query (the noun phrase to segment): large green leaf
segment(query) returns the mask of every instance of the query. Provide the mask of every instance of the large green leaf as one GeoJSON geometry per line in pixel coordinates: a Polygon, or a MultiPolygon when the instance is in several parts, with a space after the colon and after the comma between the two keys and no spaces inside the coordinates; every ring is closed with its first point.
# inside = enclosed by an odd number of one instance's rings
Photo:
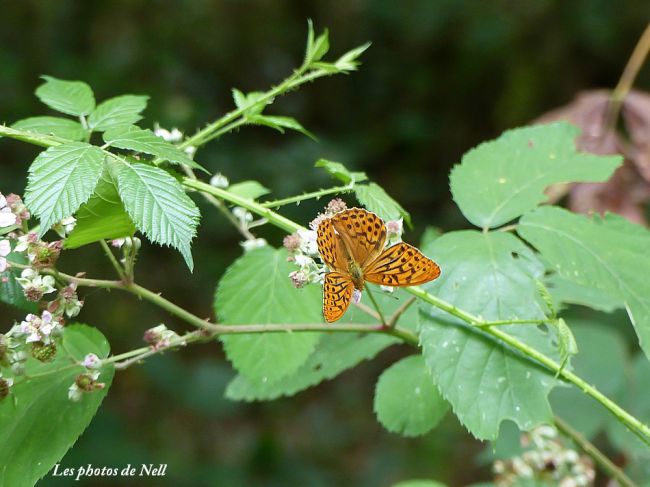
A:
{"type": "Polygon", "coordinates": [[[193,261],[191,253],[191,241],[195,236],[200,214],[196,205],[187,195],[177,180],[165,171],[159,168],[139,163],[116,165],[118,191],[125,208],[137,228],[153,242],[174,247],[181,252],[189,268],[193,270],[193,261]]]}
{"type": "MultiPolygon", "coordinates": [[[[580,352],[572,358],[571,362],[575,372],[589,383],[595,386],[603,393],[614,400],[618,401],[626,372],[626,346],[619,332],[614,329],[595,322],[569,320],[568,322],[576,338],[580,352]]],[[[554,412],[585,436],[591,438],[603,428],[611,416],[609,412],[598,403],[578,389],[571,387],[558,387],[551,392],[550,397],[554,412]]]]}
{"type": "Polygon", "coordinates": [[[231,381],[226,391],[226,396],[231,399],[248,401],[263,400],[272,400],[282,396],[291,396],[303,390],[335,377],[345,370],[353,367],[365,360],[370,360],[379,352],[393,343],[397,343],[396,339],[385,335],[373,334],[361,334],[333,333],[325,335],[320,341],[314,353],[310,355],[306,362],[290,375],[284,377],[275,382],[259,382],[251,381],[241,374],[231,381]]]}
{"type": "Polygon", "coordinates": [[[84,139],[86,132],[80,123],[71,119],[47,116],[40,116],[22,119],[12,124],[12,128],[48,135],[54,135],[63,138],[75,141],[80,141],[84,139]]]}
{"type": "MultiPolygon", "coordinates": [[[[297,268],[287,260],[287,252],[283,249],[277,250],[270,247],[264,247],[246,253],[230,266],[219,283],[215,300],[215,311],[220,323],[233,325],[254,324],[291,324],[322,323],[320,286],[309,286],[298,290],[293,287],[288,275],[297,268]]],[[[273,383],[296,371],[312,353],[321,335],[317,333],[261,333],[246,335],[222,335],[222,340],[228,358],[239,372],[255,383],[273,383]]]]}
{"type": "Polygon", "coordinates": [[[56,222],[75,213],[81,205],[89,199],[97,184],[102,172],[104,153],[99,147],[80,142],[72,142],[61,145],[51,147],[39,154],[33,162],[29,169],[29,179],[25,195],[25,202],[32,213],[40,218],[41,224],[41,236],[56,222]]]}
{"type": "Polygon", "coordinates": [[[205,171],[205,169],[194,161],[184,152],[162,138],[157,136],[150,129],[142,129],[136,126],[119,126],[111,128],[105,131],[103,135],[104,141],[114,147],[136,151],[155,156],[174,164],[181,164],[193,168],[205,171]]]}
{"type": "Polygon", "coordinates": [[[90,87],[86,83],[79,81],[69,81],[61,80],[48,76],[41,76],[46,81],[36,89],[35,94],[43,103],[60,112],[76,116],[84,116],[89,114],[95,109],[95,102],[94,95],[90,87]]]}
{"type": "MultiPolygon", "coordinates": [[[[68,399],[68,389],[74,382],[76,377],[86,370],[81,366],[70,367],[69,351],[75,361],[81,361],[87,353],[93,353],[102,358],[108,357],[109,349],[107,341],[97,329],[82,325],[68,325],[63,334],[64,347],[60,347],[56,359],[47,365],[32,359],[28,360],[26,371],[32,376],[63,368],[61,371],[28,380],[17,378],[11,396],[0,402],[0,485],[13,486],[32,486],[50,470],[65,454],[86,428],[96,413],[110,386],[114,371],[112,365],[102,368],[99,380],[107,385],[104,389],[84,394],[79,402],[73,402],[68,399]]],[[[4,377],[11,377],[10,370],[3,370],[4,377]]]]}
{"type": "Polygon", "coordinates": [[[609,214],[602,218],[596,216],[589,218],[555,207],[543,207],[525,216],[520,220],[519,234],[537,248],[559,275],[572,282],[602,290],[625,303],[643,350],[650,358],[650,279],[650,260],[647,253],[650,248],[650,231],[632,223],[617,215],[609,214]]]}
{"type": "Polygon", "coordinates": [[[425,434],[437,425],[439,421],[443,418],[449,407],[448,403],[443,399],[437,389],[421,355],[412,355],[394,364],[383,372],[377,384],[374,402],[374,409],[378,419],[387,430],[407,436],[416,436],[425,434]]]}
{"type": "Polygon", "coordinates": [[[583,285],[567,279],[554,273],[545,280],[548,289],[554,301],[563,304],[575,304],[589,307],[596,310],[603,311],[608,313],[625,306],[622,300],[600,289],[583,285]]]}
{"type": "Polygon", "coordinates": [[[65,248],[73,249],[102,240],[115,239],[134,235],[136,228],[126,211],[118,193],[115,181],[109,171],[104,171],[92,197],[80,208],[76,215],[77,221],[75,228],[66,238],[64,244],[65,248]]]}
{"type": "Polygon", "coordinates": [[[142,118],[141,112],[146,108],[148,96],[125,95],[109,99],[98,105],[88,118],[88,125],[91,130],[102,131],[121,126],[134,124],[142,118]]]}
{"type": "Polygon", "coordinates": [[[354,189],[358,200],[367,209],[375,213],[386,221],[393,220],[397,220],[402,217],[410,227],[411,221],[409,213],[398,203],[394,199],[388,195],[384,189],[375,183],[356,185],[354,189]]]}
{"type": "MultiPolygon", "coordinates": [[[[451,404],[456,415],[475,437],[482,439],[495,439],[498,435],[500,422],[510,418],[523,430],[528,430],[539,424],[553,421],[547,395],[555,383],[553,374],[528,359],[516,350],[476,328],[468,325],[430,305],[421,307],[421,325],[420,336],[425,360],[441,393],[451,404]]],[[[543,306],[539,298],[535,281],[544,273],[544,268],[530,249],[508,232],[484,233],[473,231],[446,233],[424,249],[425,253],[439,263],[442,271],[439,278],[425,286],[426,290],[459,308],[490,320],[523,319],[540,319],[544,317],[543,306]]],[[[557,356],[552,346],[550,337],[533,325],[507,325],[500,328],[545,354],[557,356]]]]}
{"type": "MultiPolygon", "coordinates": [[[[22,286],[15,280],[20,274],[20,270],[16,268],[10,268],[0,274],[0,301],[28,312],[35,313],[39,307],[36,303],[28,301],[25,297],[22,286]]],[[[6,258],[11,262],[22,264],[28,264],[27,260],[24,255],[17,253],[10,253],[6,258]]]]}
{"type": "Polygon", "coordinates": [[[547,199],[543,192],[548,185],[561,182],[588,181],[598,182],[607,180],[623,160],[620,156],[600,156],[577,152],[574,141],[580,130],[566,122],[552,124],[521,128],[508,131],[495,140],[484,143],[466,153],[460,165],[455,166],[451,173],[450,182],[453,197],[467,219],[478,227],[489,228],[499,226],[534,208],[547,199]]]}

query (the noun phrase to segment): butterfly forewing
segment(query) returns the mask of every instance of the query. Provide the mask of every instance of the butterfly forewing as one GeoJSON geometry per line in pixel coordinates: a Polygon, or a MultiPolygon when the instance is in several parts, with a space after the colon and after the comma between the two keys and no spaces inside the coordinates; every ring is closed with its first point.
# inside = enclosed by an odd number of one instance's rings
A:
{"type": "Polygon", "coordinates": [[[354,285],[349,275],[337,272],[330,272],[325,275],[324,285],[323,308],[323,314],[327,322],[331,323],[338,320],[345,312],[349,306],[354,289],[354,285]]]}
{"type": "Polygon", "coordinates": [[[386,228],[383,220],[373,213],[367,211],[362,209],[352,208],[338,213],[332,217],[331,221],[334,228],[344,243],[350,255],[359,266],[363,267],[379,256],[385,244],[386,238],[386,228]]]}
{"type": "Polygon", "coordinates": [[[330,269],[343,272],[347,272],[348,264],[342,240],[335,232],[331,219],[325,219],[319,225],[317,231],[317,246],[322,259],[330,269]]]}
{"type": "Polygon", "coordinates": [[[440,269],[437,264],[425,256],[417,248],[405,243],[399,243],[387,249],[364,269],[364,279],[375,284],[391,286],[409,286],[422,284],[436,278],[440,275],[440,269]]]}

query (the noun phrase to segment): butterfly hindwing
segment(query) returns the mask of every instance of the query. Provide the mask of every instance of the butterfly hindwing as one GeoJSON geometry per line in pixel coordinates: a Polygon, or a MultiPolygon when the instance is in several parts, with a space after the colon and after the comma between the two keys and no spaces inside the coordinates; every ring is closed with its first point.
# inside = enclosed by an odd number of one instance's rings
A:
{"type": "Polygon", "coordinates": [[[323,314],[327,322],[331,323],[338,320],[346,311],[350,303],[354,289],[354,285],[350,276],[339,272],[329,272],[325,276],[323,291],[323,314]]]}
{"type": "Polygon", "coordinates": [[[386,239],[386,227],[382,219],[373,213],[363,209],[353,208],[338,213],[331,218],[332,225],[342,240],[350,255],[358,265],[362,267],[371,262],[382,252],[386,239]]]}
{"type": "Polygon", "coordinates": [[[436,263],[422,254],[417,248],[402,242],[388,248],[375,260],[364,269],[364,279],[375,284],[390,286],[409,286],[423,284],[440,276],[440,268],[436,263]]]}

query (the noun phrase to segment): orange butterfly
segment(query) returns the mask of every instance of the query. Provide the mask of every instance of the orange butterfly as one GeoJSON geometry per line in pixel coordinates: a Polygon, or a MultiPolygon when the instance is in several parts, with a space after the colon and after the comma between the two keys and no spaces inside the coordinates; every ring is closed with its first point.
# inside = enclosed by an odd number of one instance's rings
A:
{"type": "Polygon", "coordinates": [[[384,222],[380,217],[364,209],[352,208],[338,213],[320,223],[317,230],[317,239],[318,249],[322,259],[332,272],[326,273],[324,283],[323,314],[327,322],[333,322],[341,318],[348,308],[355,289],[362,291],[366,281],[374,284],[401,287],[422,284],[437,278],[440,274],[440,268],[435,262],[424,256],[417,248],[405,243],[399,243],[384,250],[387,232],[384,222]]]}

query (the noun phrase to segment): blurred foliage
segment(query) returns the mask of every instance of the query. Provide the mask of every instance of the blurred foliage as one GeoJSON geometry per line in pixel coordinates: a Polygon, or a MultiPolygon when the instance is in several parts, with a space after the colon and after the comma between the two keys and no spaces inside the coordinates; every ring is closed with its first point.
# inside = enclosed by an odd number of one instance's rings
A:
{"type": "MultiPolygon", "coordinates": [[[[405,237],[414,242],[426,224],[450,230],[463,221],[448,192],[448,171],[466,149],[570,100],[581,89],[614,86],[645,22],[647,5],[631,0],[621,2],[541,0],[536,2],[444,0],[322,2],[120,0],[111,2],[26,0],[4,4],[0,46],[0,112],[3,123],[47,112],[32,94],[41,74],[87,81],[101,99],[128,92],[152,96],[143,123],[192,132],[232,108],[231,87],[247,91],[264,89],[283,78],[300,61],[308,17],[320,28],[330,28],[333,55],[372,40],[359,73],[317,82],[277,101],[273,112],[294,116],[319,139],[318,143],[298,134],[279,135],[268,128],[246,128],[209,145],[199,153],[198,160],[213,172],[224,172],[233,182],[256,178],[273,191],[271,197],[281,197],[327,185],[329,176],[311,166],[321,157],[344,162],[351,170],[367,172],[412,214],[416,234],[405,237]]],[[[470,439],[450,414],[430,435],[410,440],[386,433],[372,415],[372,389],[380,371],[406,354],[402,349],[387,350],[379,358],[299,396],[266,404],[236,404],[222,398],[225,385],[233,375],[217,343],[163,356],[120,374],[94,423],[63,461],[63,466],[170,463],[166,479],[150,479],[150,485],[386,485],[408,478],[435,478],[455,486],[490,478],[489,467],[470,460],[484,446],[470,439]]],[[[237,234],[220,215],[198,202],[205,216],[193,251],[198,265],[192,277],[175,251],[144,245],[138,268],[139,280],[201,316],[210,316],[213,291],[227,264],[240,254],[237,234]]],[[[185,327],[156,309],[119,293],[89,292],[82,319],[102,329],[118,353],[139,343],[143,330],[159,322],[185,327]]],[[[4,140],[0,142],[0,193],[23,192],[27,165],[37,151],[31,146],[4,140]]],[[[100,277],[112,271],[93,246],[64,254],[61,269],[100,277]]],[[[311,202],[285,209],[289,217],[307,223],[323,202],[311,202]]],[[[264,227],[259,234],[277,244],[281,233],[264,227]]],[[[650,87],[650,71],[646,69],[636,81],[640,88],[650,87]]],[[[114,485],[96,478],[80,485],[114,485]]],[[[9,319],[19,314],[2,306],[0,312],[9,319]]],[[[628,329],[619,325],[615,330],[629,340],[628,329]]],[[[42,485],[66,485],[49,478],[42,485]]]]}

